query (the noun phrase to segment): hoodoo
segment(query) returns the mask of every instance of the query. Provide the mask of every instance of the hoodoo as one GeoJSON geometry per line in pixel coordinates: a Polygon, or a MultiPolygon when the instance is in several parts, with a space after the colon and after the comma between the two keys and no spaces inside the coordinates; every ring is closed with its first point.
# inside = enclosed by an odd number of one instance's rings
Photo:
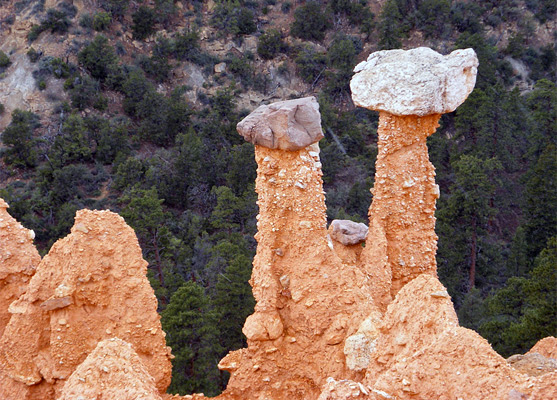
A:
{"type": "Polygon", "coordinates": [[[440,114],[453,111],[463,102],[474,88],[478,63],[477,57],[472,49],[458,50],[447,56],[443,56],[428,48],[419,48],[407,51],[401,50],[381,51],[370,55],[367,60],[357,65],[350,85],[353,99],[356,105],[380,112],[378,131],[378,151],[373,199],[369,212],[370,230],[362,256],[362,262],[369,274],[374,277],[373,297],[383,311],[395,295],[404,285],[422,273],[436,275],[436,263],[437,237],[435,233],[435,203],[439,195],[439,188],[435,182],[435,168],[429,160],[426,142],[427,137],[436,131],[440,114]]]}
{"type": "MultiPolygon", "coordinates": [[[[219,400],[287,400],[536,399],[556,398],[556,338],[542,339],[528,355],[502,359],[478,333],[460,326],[449,294],[437,278],[435,257],[437,248],[434,213],[439,192],[425,139],[435,131],[441,113],[453,111],[473,90],[478,62],[473,49],[459,50],[445,57],[427,48],[377,52],[357,66],[351,84],[355,104],[380,111],[378,153],[369,227],[349,221],[333,221],[328,230],[318,142],[323,136],[318,102],[311,97],[262,105],[237,125],[241,135],[255,146],[255,158],[258,165],[256,183],[259,204],[257,247],[250,283],[257,303],[243,328],[249,347],[231,352],[218,365],[232,374],[227,388],[219,400]]],[[[146,266],[134,233],[118,215],[105,211],[79,211],[71,235],[57,242],[42,262],[31,243],[32,235],[5,213],[6,205],[0,198],[0,280],[2,296],[0,323],[10,317],[0,341],[0,398],[11,400],[76,400],[81,398],[132,399],[206,399],[202,394],[172,396],[164,393],[170,378],[170,356],[156,311],[156,300],[146,278],[146,266]]]]}

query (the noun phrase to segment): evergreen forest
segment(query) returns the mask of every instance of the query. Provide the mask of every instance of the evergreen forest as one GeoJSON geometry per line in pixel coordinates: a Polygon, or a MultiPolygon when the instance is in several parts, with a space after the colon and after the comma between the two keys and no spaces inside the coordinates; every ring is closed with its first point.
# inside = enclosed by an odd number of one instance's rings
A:
{"type": "MultiPolygon", "coordinates": [[[[266,102],[284,100],[272,97],[278,86],[298,81],[291,97],[317,96],[325,137],[320,143],[329,222],[336,218],[366,222],[375,170],[378,113],[354,107],[348,89],[353,67],[375,50],[428,46],[444,54],[460,48],[474,48],[480,61],[475,90],[455,112],[442,116],[440,129],[428,139],[430,158],[436,169],[441,196],[437,203],[438,275],[453,299],[461,324],[479,332],[503,356],[527,352],[540,338],[557,334],[557,106],[555,28],[557,7],[554,0],[465,1],[461,0],[275,0],[155,1],[99,0],[98,5],[83,12],[64,0],[47,9],[44,0],[23,0],[10,5],[10,10],[33,10],[39,21],[27,32],[28,56],[38,92],[58,83],[64,92],[53,101],[52,112],[40,113],[22,108],[15,110],[0,137],[0,196],[10,204],[9,212],[36,235],[35,242],[43,256],[56,240],[68,234],[77,209],[109,209],[121,214],[136,233],[149,267],[149,278],[158,299],[163,328],[174,354],[171,393],[216,395],[225,388],[228,376],[217,369],[217,362],[230,351],[247,345],[241,330],[255,303],[248,282],[256,246],[256,169],[253,147],[236,132],[236,124],[260,104],[238,105],[246,93],[266,102]],[[41,40],[63,41],[71,34],[74,38],[64,58],[40,49],[41,40]],[[204,81],[199,87],[177,84],[176,73],[188,66],[201,72],[204,81]],[[212,51],[216,44],[231,45],[228,53],[212,51]],[[140,43],[144,51],[130,52],[131,41],[140,43]],[[215,72],[225,62],[226,72],[215,72]]],[[[14,57],[7,49],[0,51],[0,80],[5,78],[14,57]]],[[[8,16],[1,24],[8,26],[16,20],[8,16]]]]}

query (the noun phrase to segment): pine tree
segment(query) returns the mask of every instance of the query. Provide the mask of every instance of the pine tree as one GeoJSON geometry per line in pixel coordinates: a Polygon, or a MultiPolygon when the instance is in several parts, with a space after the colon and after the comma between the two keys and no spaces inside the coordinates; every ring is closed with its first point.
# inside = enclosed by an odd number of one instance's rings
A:
{"type": "Polygon", "coordinates": [[[219,333],[217,313],[211,310],[209,300],[202,287],[195,283],[190,281],[181,286],[172,296],[168,305],[162,313],[161,322],[164,330],[167,334],[166,339],[167,343],[172,349],[175,357],[172,361],[173,367],[173,379],[168,391],[175,393],[188,394],[202,392],[207,395],[212,396],[218,394],[221,389],[220,383],[221,377],[217,367],[222,348],[218,339],[219,333]]]}

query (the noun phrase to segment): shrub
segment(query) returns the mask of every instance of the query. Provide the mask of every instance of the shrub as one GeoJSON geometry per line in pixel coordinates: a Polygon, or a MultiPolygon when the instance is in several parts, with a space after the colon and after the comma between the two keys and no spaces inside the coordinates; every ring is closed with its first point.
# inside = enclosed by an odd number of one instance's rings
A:
{"type": "Polygon", "coordinates": [[[241,8],[238,14],[237,18],[237,22],[238,34],[250,34],[256,32],[257,28],[254,18],[254,13],[250,10],[246,8],[241,8]]]}
{"type": "Polygon", "coordinates": [[[361,41],[355,37],[337,34],[332,42],[327,54],[328,64],[332,67],[346,71],[351,71],[356,62],[357,55],[361,52],[363,47],[361,41]]]}
{"type": "Polygon", "coordinates": [[[175,35],[174,46],[174,53],[176,57],[181,60],[193,60],[195,56],[199,53],[199,36],[196,31],[190,30],[192,31],[184,31],[183,33],[175,35]]]}
{"type": "Polygon", "coordinates": [[[0,72],[4,69],[8,67],[11,63],[10,59],[9,58],[4,52],[0,50],[0,72]]]}
{"type": "Polygon", "coordinates": [[[89,29],[92,29],[93,25],[93,17],[89,14],[83,14],[80,19],[79,24],[81,27],[89,29]]]}
{"type": "Polygon", "coordinates": [[[71,23],[66,12],[60,10],[52,9],[47,10],[46,18],[41,24],[42,31],[49,30],[53,33],[66,33],[71,25],[71,23]]]}
{"type": "Polygon", "coordinates": [[[132,16],[133,22],[132,30],[134,39],[143,40],[155,33],[156,14],[153,9],[145,6],[141,6],[132,16]]]}
{"type": "Polygon", "coordinates": [[[112,16],[118,20],[121,20],[125,14],[129,4],[129,0],[101,0],[101,5],[106,11],[110,12],[112,16]]]}
{"type": "Polygon", "coordinates": [[[28,50],[27,55],[31,63],[34,63],[41,57],[42,53],[43,52],[38,52],[32,47],[28,50]]]}
{"type": "Polygon", "coordinates": [[[5,108],[4,104],[0,103],[0,115],[1,115],[5,112],[5,108]]]}
{"type": "Polygon", "coordinates": [[[292,3],[288,1],[281,4],[281,11],[285,14],[289,13],[292,7],[292,3]]]}
{"type": "Polygon", "coordinates": [[[282,40],[281,33],[275,29],[271,29],[260,36],[257,47],[257,51],[260,56],[265,59],[271,59],[275,57],[278,53],[283,52],[287,50],[287,46],[282,40]]]}
{"type": "Polygon", "coordinates": [[[252,84],[253,74],[254,73],[253,68],[245,56],[241,58],[233,55],[227,58],[227,67],[230,72],[239,77],[242,82],[244,86],[248,87],[252,84]]]}
{"type": "Polygon", "coordinates": [[[31,167],[37,165],[38,157],[36,147],[36,140],[33,136],[34,131],[40,126],[39,117],[35,114],[31,112],[16,109],[12,114],[12,121],[2,134],[1,139],[6,148],[3,154],[3,158],[7,164],[11,164],[17,167],[31,167]]]}
{"type": "Polygon", "coordinates": [[[80,64],[90,72],[91,76],[100,80],[104,81],[109,75],[117,70],[117,57],[112,46],[108,43],[108,39],[101,35],[97,35],[94,40],[83,48],[78,54],[78,60],[80,64]]]}
{"type": "Polygon", "coordinates": [[[108,12],[99,12],[94,15],[92,19],[92,25],[91,23],[92,28],[96,31],[102,31],[108,28],[110,25],[112,21],[112,15],[108,12]]]}
{"type": "Polygon", "coordinates": [[[317,52],[311,45],[305,45],[299,49],[296,55],[295,60],[300,76],[306,83],[314,83],[317,78],[322,74],[326,67],[326,58],[325,54],[317,52]]]}
{"type": "Polygon", "coordinates": [[[237,35],[250,34],[256,31],[257,27],[254,19],[255,17],[252,11],[244,7],[239,6],[238,2],[220,2],[216,8],[210,24],[226,33],[237,35]]]}
{"type": "Polygon", "coordinates": [[[322,41],[329,26],[330,22],[330,17],[327,11],[323,11],[324,7],[317,1],[309,1],[304,5],[299,7],[294,13],[294,17],[295,19],[291,26],[291,34],[302,39],[309,40],[322,41]]]}

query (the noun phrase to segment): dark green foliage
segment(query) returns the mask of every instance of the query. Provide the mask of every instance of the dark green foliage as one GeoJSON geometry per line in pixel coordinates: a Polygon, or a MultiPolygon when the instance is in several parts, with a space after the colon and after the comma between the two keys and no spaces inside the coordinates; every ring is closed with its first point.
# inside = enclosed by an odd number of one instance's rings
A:
{"type": "Polygon", "coordinates": [[[257,53],[264,59],[270,59],[274,58],[278,54],[287,50],[287,45],[283,42],[281,32],[275,29],[270,29],[260,36],[257,47],[257,53]]]}
{"type": "Polygon", "coordinates": [[[71,23],[66,12],[60,10],[52,9],[48,9],[46,16],[44,20],[41,24],[42,31],[49,30],[53,33],[63,33],[67,32],[71,24],[71,23]]]}
{"type": "Polygon", "coordinates": [[[187,393],[202,392],[210,396],[218,394],[220,389],[219,384],[220,374],[216,366],[222,351],[219,341],[218,314],[210,308],[210,301],[204,293],[203,288],[194,282],[187,282],[174,293],[166,309],[162,312],[161,321],[163,328],[167,334],[166,339],[168,344],[172,349],[175,357],[172,361],[173,365],[173,378],[168,392],[175,393],[187,393]]]}
{"type": "Polygon", "coordinates": [[[243,35],[254,33],[257,29],[257,27],[254,19],[255,17],[253,12],[247,8],[241,8],[237,15],[237,26],[238,34],[243,35]]]}
{"type": "Polygon", "coordinates": [[[379,37],[379,45],[380,49],[389,50],[389,49],[400,48],[402,44],[401,40],[404,35],[405,30],[402,21],[402,15],[395,0],[387,0],[387,1],[382,9],[379,19],[378,29],[379,37]]]}
{"type": "Polygon", "coordinates": [[[93,16],[91,26],[95,31],[103,31],[107,29],[110,25],[112,21],[112,15],[108,12],[98,12],[93,16]]]}
{"type": "Polygon", "coordinates": [[[356,58],[362,49],[362,43],[358,38],[340,34],[336,34],[327,52],[327,57],[328,65],[339,70],[352,72],[353,67],[356,63],[356,58]]]}
{"type": "Polygon", "coordinates": [[[533,259],[544,247],[544,243],[550,238],[557,235],[557,214],[555,211],[555,204],[557,204],[557,147],[550,143],[544,150],[528,175],[531,178],[526,182],[524,213],[525,221],[524,230],[526,242],[526,254],[529,259],[533,259]]]}
{"type": "Polygon", "coordinates": [[[53,8],[48,9],[45,17],[39,26],[34,24],[27,37],[30,42],[36,40],[41,33],[48,30],[53,33],[59,33],[61,34],[66,33],[71,25],[70,19],[74,17],[77,11],[77,9],[72,5],[66,6],[65,3],[61,3],[58,10],[53,8]]]}
{"type": "Polygon", "coordinates": [[[154,79],[159,82],[163,82],[167,80],[172,69],[172,65],[169,63],[167,58],[154,55],[150,57],[144,55],[139,56],[138,64],[148,76],[154,79]]]}
{"type": "Polygon", "coordinates": [[[102,35],[97,35],[94,40],[84,47],[78,54],[78,61],[84,68],[88,70],[92,77],[98,79],[102,82],[117,72],[118,68],[117,64],[118,60],[113,47],[108,43],[108,39],[102,35]]]}
{"type": "Polygon", "coordinates": [[[242,328],[246,318],[252,313],[255,302],[251,289],[248,283],[251,276],[252,262],[251,258],[243,254],[238,254],[230,260],[225,269],[224,273],[219,274],[215,290],[214,303],[215,309],[219,315],[221,334],[220,343],[224,349],[235,350],[246,346],[247,344],[244,336],[242,333],[242,328]]]}
{"type": "Polygon", "coordinates": [[[453,165],[455,176],[455,182],[450,188],[450,194],[443,197],[444,202],[440,204],[437,214],[438,219],[437,228],[440,237],[438,254],[439,274],[440,278],[447,286],[455,303],[460,306],[463,295],[473,288],[480,280],[480,285],[487,284],[486,280],[492,272],[491,268],[493,261],[487,252],[480,257],[479,248],[489,246],[487,232],[489,222],[495,215],[497,211],[492,205],[491,200],[495,193],[495,184],[490,178],[493,172],[502,169],[497,159],[481,159],[475,156],[462,155],[453,165]]]}
{"type": "Polygon", "coordinates": [[[2,115],[5,111],[5,107],[3,103],[0,103],[0,115],[2,115]]]}
{"type": "Polygon", "coordinates": [[[89,141],[87,135],[87,130],[83,120],[78,114],[72,114],[63,122],[60,134],[56,136],[54,143],[49,153],[49,158],[52,164],[59,167],[72,163],[88,161],[91,159],[91,150],[89,141]]]}
{"type": "Polygon", "coordinates": [[[326,32],[330,25],[330,17],[325,8],[319,1],[311,0],[296,9],[294,13],[294,21],[290,28],[291,35],[306,40],[322,41],[325,37],[326,32]]]}
{"type": "Polygon", "coordinates": [[[197,32],[193,30],[189,31],[186,30],[180,34],[177,34],[174,39],[173,50],[174,56],[180,60],[188,60],[192,61],[195,60],[196,56],[200,51],[199,40],[199,36],[197,32]]]}
{"type": "Polygon", "coordinates": [[[483,31],[483,27],[481,23],[482,10],[480,6],[474,2],[469,2],[457,1],[452,4],[450,17],[452,24],[459,32],[467,32],[471,34],[480,33],[483,31]]]}
{"type": "Polygon", "coordinates": [[[253,82],[254,70],[249,60],[245,57],[238,57],[234,55],[230,55],[227,59],[227,69],[236,76],[237,76],[245,87],[251,86],[253,82]]]}
{"type": "Polygon", "coordinates": [[[492,295],[487,300],[486,320],[479,328],[480,333],[486,337],[498,352],[505,356],[528,351],[537,341],[544,337],[553,336],[557,333],[557,275],[555,267],[557,263],[557,237],[551,237],[545,248],[535,260],[535,266],[527,278],[514,277],[508,280],[507,284],[492,295]]]}
{"type": "Polygon", "coordinates": [[[528,9],[533,12],[537,19],[542,23],[546,22],[549,18],[557,12],[557,4],[552,0],[526,0],[526,4],[528,9]]]}
{"type": "Polygon", "coordinates": [[[83,110],[87,107],[91,106],[98,97],[100,88],[98,81],[97,81],[86,74],[81,76],[75,76],[68,79],[64,85],[65,89],[70,91],[71,105],[79,110],[83,110]]]}
{"type": "Polygon", "coordinates": [[[106,11],[110,12],[112,16],[118,20],[122,19],[126,12],[129,4],[129,0],[101,0],[101,5],[106,11]]]}
{"type": "Polygon", "coordinates": [[[115,175],[114,181],[114,185],[117,190],[124,190],[135,185],[136,183],[144,180],[145,170],[144,164],[137,158],[130,156],[123,162],[118,165],[115,175]]]}
{"type": "Polygon", "coordinates": [[[218,2],[211,20],[211,24],[225,33],[236,35],[250,34],[255,32],[257,28],[253,11],[240,5],[239,1],[223,1],[219,3],[218,2]]]}
{"type": "Polygon", "coordinates": [[[169,23],[172,16],[176,11],[176,8],[173,0],[155,0],[155,5],[154,9],[156,14],[156,21],[164,26],[168,26],[169,23]]]}
{"type": "Polygon", "coordinates": [[[10,65],[11,65],[11,62],[9,58],[4,52],[0,50],[0,72],[1,72],[10,65]]]}
{"type": "Polygon", "coordinates": [[[326,68],[326,62],[327,58],[326,55],[317,51],[310,45],[306,44],[299,48],[296,54],[295,61],[300,76],[306,83],[314,83],[319,79],[326,68]]]}
{"type": "Polygon", "coordinates": [[[436,38],[446,37],[450,32],[450,26],[449,21],[451,4],[449,0],[423,0],[418,7],[418,19],[421,28],[427,37],[436,38]]]}
{"type": "Polygon", "coordinates": [[[2,142],[6,148],[2,154],[5,163],[22,168],[37,166],[38,156],[36,146],[37,140],[34,136],[34,132],[40,125],[38,116],[30,112],[17,109],[12,112],[12,120],[9,126],[2,133],[1,138],[2,142]]]}
{"type": "Polygon", "coordinates": [[[94,141],[95,145],[93,155],[96,160],[106,164],[110,164],[116,159],[117,155],[124,157],[129,153],[130,149],[128,143],[129,127],[125,122],[119,121],[109,121],[99,118],[94,117],[90,118],[86,118],[84,122],[87,128],[89,138],[94,141]]]}
{"type": "Polygon", "coordinates": [[[83,199],[93,194],[97,187],[95,180],[90,170],[84,164],[72,164],[53,171],[51,180],[47,186],[53,203],[57,205],[61,205],[75,199],[83,199]]]}
{"type": "Polygon", "coordinates": [[[125,98],[123,104],[124,110],[129,114],[133,116],[138,115],[138,107],[148,92],[154,91],[154,87],[145,77],[141,70],[136,69],[131,71],[130,71],[122,86],[122,90],[125,95],[125,98]]]}
{"type": "Polygon", "coordinates": [[[135,231],[143,251],[143,256],[149,263],[149,277],[158,299],[163,305],[168,303],[171,291],[173,285],[180,282],[180,277],[176,277],[170,267],[176,264],[177,248],[181,247],[181,242],[171,233],[169,221],[171,217],[162,207],[164,200],[159,198],[156,188],[146,189],[140,189],[136,186],[119,199],[124,206],[121,212],[126,221],[135,231]]]}
{"type": "Polygon", "coordinates": [[[161,146],[166,146],[174,144],[175,137],[180,133],[186,131],[189,123],[189,117],[190,111],[189,107],[178,93],[168,98],[153,90],[146,90],[143,98],[134,106],[134,115],[142,120],[137,130],[143,139],[161,146]]]}
{"type": "Polygon", "coordinates": [[[155,10],[146,6],[140,6],[136,12],[132,14],[133,24],[132,26],[133,38],[137,40],[143,40],[154,34],[156,31],[155,27],[156,19],[156,15],[155,10]]]}

